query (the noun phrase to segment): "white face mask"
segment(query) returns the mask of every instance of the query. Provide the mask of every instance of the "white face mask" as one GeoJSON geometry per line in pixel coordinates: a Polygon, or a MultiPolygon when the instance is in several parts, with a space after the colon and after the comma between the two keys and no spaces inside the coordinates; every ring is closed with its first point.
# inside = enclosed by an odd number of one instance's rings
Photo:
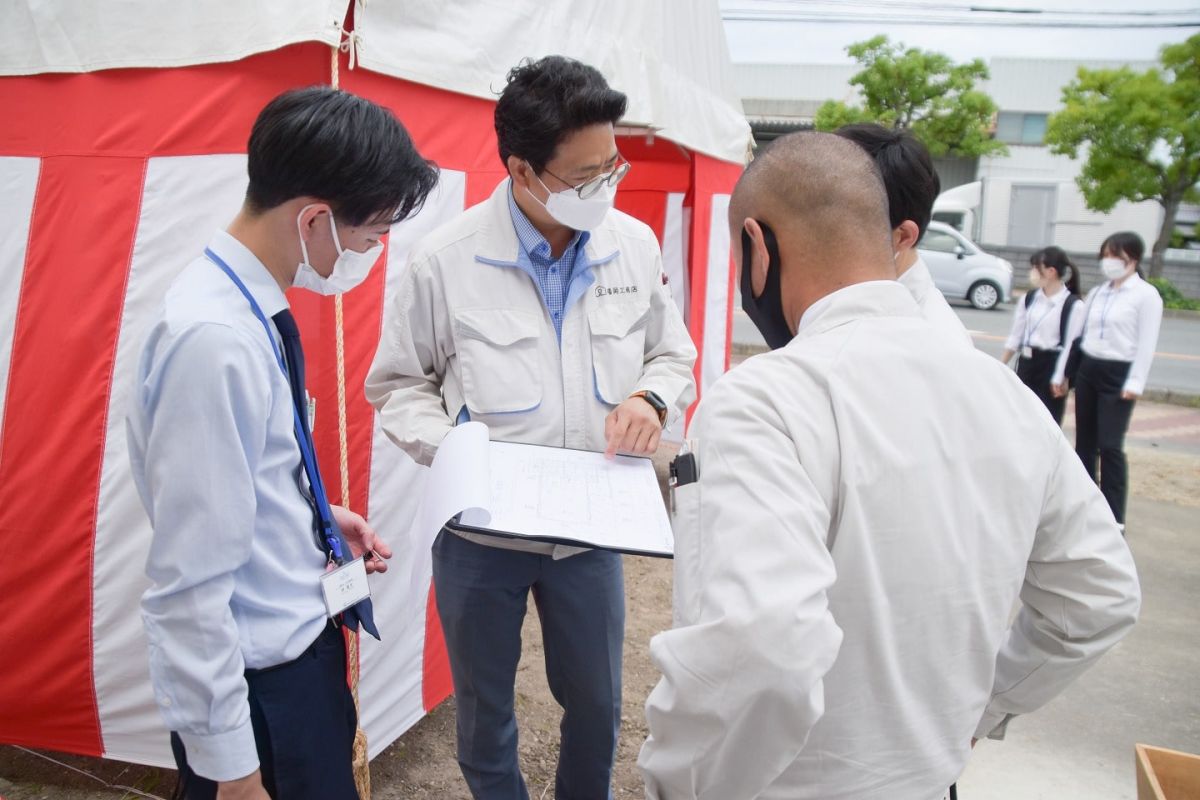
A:
{"type": "MultiPolygon", "coordinates": [[[[549,215],[561,224],[574,230],[583,231],[591,231],[601,224],[614,203],[616,187],[605,182],[596,193],[586,199],[580,198],[575,189],[571,188],[558,192],[550,192],[547,201],[543,203],[530,191],[531,197],[545,208],[549,215]]],[[[548,187],[538,178],[539,183],[549,192],[548,187]]]]}
{"type": "MultiPolygon", "coordinates": [[[[349,291],[361,283],[367,276],[382,252],[384,245],[380,243],[364,252],[343,249],[340,243],[333,214],[329,214],[332,237],[338,256],[329,277],[322,277],[310,264],[305,241],[301,233],[300,241],[303,259],[299,265],[292,286],[309,290],[324,295],[335,295],[349,291]]],[[[312,205],[302,208],[297,218],[297,229],[301,232],[301,217],[312,205]]]]}
{"type": "Polygon", "coordinates": [[[1106,257],[1100,259],[1100,267],[1101,271],[1106,278],[1110,280],[1116,280],[1124,276],[1129,268],[1125,261],[1119,258],[1106,257]]]}
{"type": "Polygon", "coordinates": [[[1030,286],[1035,289],[1041,287],[1043,283],[1041,272],[1036,268],[1030,268],[1028,276],[1028,281],[1030,286]]]}

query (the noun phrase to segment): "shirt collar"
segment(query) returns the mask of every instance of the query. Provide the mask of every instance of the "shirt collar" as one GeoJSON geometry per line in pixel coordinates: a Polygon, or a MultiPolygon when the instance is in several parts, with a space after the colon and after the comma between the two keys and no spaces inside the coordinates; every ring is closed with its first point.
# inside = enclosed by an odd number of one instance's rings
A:
{"type": "Polygon", "coordinates": [[[924,298],[933,285],[932,276],[922,258],[918,255],[913,264],[897,277],[898,282],[905,286],[919,303],[923,302],[924,298]]]}
{"type": "Polygon", "coordinates": [[[1069,293],[1068,287],[1065,284],[1060,286],[1060,290],[1053,295],[1047,295],[1044,289],[1039,288],[1038,292],[1042,299],[1049,302],[1053,306],[1063,303],[1069,293]]]}
{"type": "Polygon", "coordinates": [[[210,241],[208,248],[223,260],[230,269],[238,276],[257,303],[265,316],[271,317],[289,306],[286,298],[275,279],[257,257],[240,241],[225,231],[218,231],[210,241]]]}
{"type": "Polygon", "coordinates": [[[1126,289],[1131,289],[1136,287],[1140,283],[1144,282],[1139,273],[1135,270],[1122,284],[1120,287],[1117,287],[1113,281],[1108,281],[1107,286],[1108,290],[1114,292],[1120,292],[1126,289]]]}
{"type": "Polygon", "coordinates": [[[850,285],[837,290],[821,298],[810,306],[801,317],[794,341],[806,335],[815,335],[844,323],[865,317],[886,316],[907,316],[920,318],[920,310],[910,292],[896,280],[873,280],[850,285]]]}
{"type": "MultiPolygon", "coordinates": [[[[551,247],[549,243],[523,212],[515,200],[513,184],[511,182],[507,194],[510,213],[518,239],[521,248],[530,259],[536,258],[542,261],[548,262],[554,260],[551,255],[551,247]]],[[[585,246],[590,238],[590,232],[576,230],[566,249],[585,246]]]]}

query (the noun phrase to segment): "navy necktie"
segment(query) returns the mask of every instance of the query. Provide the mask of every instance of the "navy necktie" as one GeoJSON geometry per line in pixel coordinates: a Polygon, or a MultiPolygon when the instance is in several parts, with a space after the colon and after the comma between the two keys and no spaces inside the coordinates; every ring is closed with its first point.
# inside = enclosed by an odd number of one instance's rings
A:
{"type": "MultiPolygon", "coordinates": [[[[293,403],[297,412],[301,429],[297,435],[306,438],[302,446],[306,446],[316,455],[309,426],[305,382],[304,357],[298,328],[290,311],[286,308],[271,317],[282,339],[293,403]]],[[[342,623],[351,630],[357,630],[360,622],[364,630],[376,638],[380,638],[373,619],[373,610],[371,600],[367,598],[342,612],[342,623]]],[[[338,541],[344,558],[335,560],[339,565],[349,560],[352,551],[327,507],[324,514],[331,522],[333,535],[338,541]]],[[[311,501],[314,506],[314,527],[320,528],[322,515],[316,507],[318,493],[314,491],[311,501]]],[[[321,547],[328,557],[332,557],[330,547],[324,535],[318,534],[318,539],[321,547]]],[[[320,474],[309,476],[310,483],[314,484],[322,480],[320,474]]]]}

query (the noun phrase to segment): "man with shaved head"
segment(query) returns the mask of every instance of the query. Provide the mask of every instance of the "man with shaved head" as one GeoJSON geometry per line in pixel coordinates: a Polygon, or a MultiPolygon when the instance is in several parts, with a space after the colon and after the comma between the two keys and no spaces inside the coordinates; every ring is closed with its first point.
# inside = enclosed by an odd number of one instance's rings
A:
{"type": "Polygon", "coordinates": [[[1034,710],[1056,695],[1128,631],[1139,612],[1140,592],[1131,555],[1104,500],[1055,424],[1009,369],[933,329],[897,276],[886,197],[876,165],[856,144],[830,134],[800,133],[781,138],[746,170],[731,198],[730,219],[745,308],[774,350],[732,370],[706,393],[690,430],[698,481],[675,488],[675,628],[652,639],[651,656],[664,675],[646,703],[650,735],[639,758],[650,798],[936,800],[959,775],[975,738],[1001,738],[1011,717],[1034,710]]]}

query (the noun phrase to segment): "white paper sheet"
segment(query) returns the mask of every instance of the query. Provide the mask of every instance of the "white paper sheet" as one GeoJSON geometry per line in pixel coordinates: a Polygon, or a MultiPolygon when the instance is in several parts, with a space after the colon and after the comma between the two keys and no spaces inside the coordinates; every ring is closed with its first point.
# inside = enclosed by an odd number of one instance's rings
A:
{"type": "Polygon", "coordinates": [[[486,426],[473,422],[455,428],[442,442],[431,469],[419,518],[420,546],[429,546],[443,525],[460,512],[462,525],[485,532],[495,531],[515,536],[650,555],[669,556],[673,554],[673,536],[651,460],[622,456],[609,460],[599,453],[540,446],[488,441],[486,426]]]}
{"type": "MultiPolygon", "coordinates": [[[[412,531],[412,538],[416,552],[427,553],[446,522],[461,512],[476,508],[486,508],[490,501],[489,488],[489,436],[487,426],[478,422],[469,422],[455,427],[441,442],[425,482],[425,490],[412,531]]],[[[414,557],[409,578],[410,587],[418,588],[418,584],[427,583],[426,561],[414,557]]]]}

